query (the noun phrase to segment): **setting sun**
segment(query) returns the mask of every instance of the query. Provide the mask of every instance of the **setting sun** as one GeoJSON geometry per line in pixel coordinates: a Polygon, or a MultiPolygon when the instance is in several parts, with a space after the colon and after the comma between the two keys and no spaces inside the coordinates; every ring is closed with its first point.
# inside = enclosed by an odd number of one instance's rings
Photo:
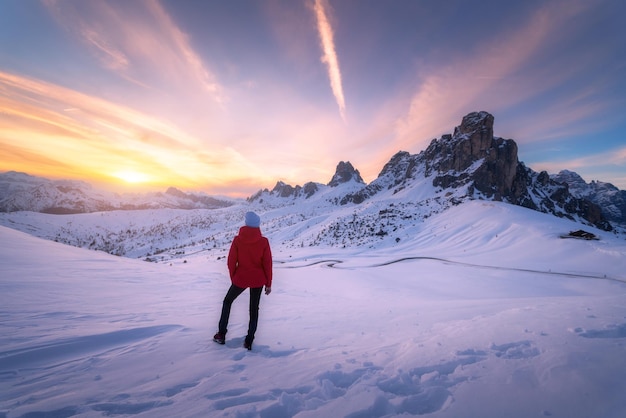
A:
{"type": "Polygon", "coordinates": [[[128,183],[134,184],[143,183],[149,181],[149,176],[140,172],[132,171],[126,170],[128,171],[119,171],[114,174],[115,177],[124,181],[128,183]]]}

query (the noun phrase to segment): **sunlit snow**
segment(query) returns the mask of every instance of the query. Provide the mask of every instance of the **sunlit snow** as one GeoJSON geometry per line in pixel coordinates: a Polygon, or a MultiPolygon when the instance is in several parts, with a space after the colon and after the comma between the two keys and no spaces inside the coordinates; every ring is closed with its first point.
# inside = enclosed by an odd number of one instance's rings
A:
{"type": "MultiPolygon", "coordinates": [[[[262,213],[263,229],[273,246],[275,275],[272,295],[262,297],[259,329],[252,352],[241,347],[247,326],[247,292],[235,302],[225,347],[213,343],[222,300],[229,285],[224,256],[229,242],[242,219],[238,210],[113,212],[62,217],[29,213],[4,214],[2,223],[41,236],[58,234],[60,223],[72,218],[73,228],[90,233],[110,223],[146,227],[166,224],[176,217],[211,220],[189,232],[200,240],[177,253],[169,243],[168,257],[153,263],[142,261],[150,245],[145,235],[127,237],[128,257],[64,245],[0,226],[0,418],[131,416],[142,417],[384,417],[426,415],[430,417],[624,417],[626,399],[626,240],[609,233],[586,227],[601,239],[592,241],[559,238],[580,224],[507,204],[475,201],[456,206],[424,219],[407,221],[401,229],[367,245],[332,246],[318,236],[327,234],[313,212],[287,216],[278,209],[262,213]]],[[[350,218],[349,209],[337,220],[350,218]]]]}

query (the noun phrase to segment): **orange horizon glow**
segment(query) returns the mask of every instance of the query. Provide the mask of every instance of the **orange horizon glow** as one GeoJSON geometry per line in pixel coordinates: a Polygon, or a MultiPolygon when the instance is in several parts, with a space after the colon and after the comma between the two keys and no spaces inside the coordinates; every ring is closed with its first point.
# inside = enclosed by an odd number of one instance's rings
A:
{"type": "MultiPolygon", "coordinates": [[[[223,189],[223,184],[231,182],[245,185],[244,177],[233,171],[244,159],[233,150],[223,149],[215,155],[210,155],[198,139],[161,120],[145,115],[134,110],[48,83],[0,72],[0,85],[11,91],[11,95],[0,96],[0,141],[2,148],[0,155],[0,168],[6,171],[19,171],[43,177],[77,179],[102,183],[144,185],[149,188],[174,186],[191,189],[223,189]],[[29,138],[21,141],[13,138],[29,138]]],[[[260,187],[249,181],[249,190],[260,187]]],[[[242,195],[237,190],[234,195],[242,195]]]]}

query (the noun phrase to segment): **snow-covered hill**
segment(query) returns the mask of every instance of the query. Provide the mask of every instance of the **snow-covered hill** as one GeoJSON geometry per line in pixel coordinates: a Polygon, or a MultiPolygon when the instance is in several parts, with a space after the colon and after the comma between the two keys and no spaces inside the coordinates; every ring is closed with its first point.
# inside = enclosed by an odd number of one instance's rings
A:
{"type": "MultiPolygon", "coordinates": [[[[621,418],[626,407],[626,353],[626,242],[611,233],[592,228],[600,240],[561,239],[561,235],[581,224],[503,202],[469,201],[421,218],[420,206],[412,207],[415,218],[402,220],[403,228],[345,248],[335,246],[335,232],[358,243],[360,227],[345,224],[357,207],[356,219],[383,219],[392,202],[342,207],[341,211],[326,211],[328,201],[321,197],[302,214],[286,206],[266,207],[262,227],[272,243],[275,260],[273,294],[262,297],[259,330],[251,353],[241,347],[247,326],[247,293],[234,303],[226,346],[211,342],[229,281],[221,244],[201,251],[168,258],[167,263],[150,263],[67,246],[0,226],[0,328],[0,416],[4,418],[133,416],[138,417],[410,417],[584,417],[621,418]]],[[[40,231],[57,231],[59,219],[72,219],[71,230],[86,231],[132,224],[134,230],[171,223],[190,227],[176,236],[166,233],[159,238],[165,243],[181,242],[181,236],[221,236],[224,244],[240,224],[248,205],[235,208],[206,211],[157,210],[56,216],[23,212],[15,219],[40,231]]],[[[137,244],[152,234],[128,237],[126,242],[137,244]]],[[[328,199],[336,189],[326,189],[328,199]]]]}

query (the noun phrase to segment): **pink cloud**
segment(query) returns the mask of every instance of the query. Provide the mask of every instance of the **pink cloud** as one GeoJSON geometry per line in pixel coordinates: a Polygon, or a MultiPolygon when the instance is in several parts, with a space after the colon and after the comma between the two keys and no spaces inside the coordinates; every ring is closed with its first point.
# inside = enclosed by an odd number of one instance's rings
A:
{"type": "Polygon", "coordinates": [[[225,99],[224,93],[215,76],[207,67],[192,47],[188,36],[177,26],[157,0],[142,0],[113,4],[107,1],[87,2],[77,2],[46,0],[45,4],[59,23],[83,42],[104,67],[137,84],[159,89],[165,83],[184,90],[195,95],[198,90],[203,91],[219,102],[225,99]]]}

